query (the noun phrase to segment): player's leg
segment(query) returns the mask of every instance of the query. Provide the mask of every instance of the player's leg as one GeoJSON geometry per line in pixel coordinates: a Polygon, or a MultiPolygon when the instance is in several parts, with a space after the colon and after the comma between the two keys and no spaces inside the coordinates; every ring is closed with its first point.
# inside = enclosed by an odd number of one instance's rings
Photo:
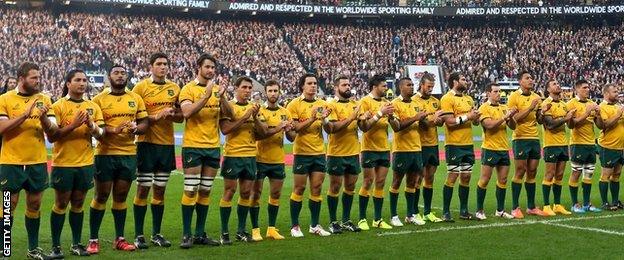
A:
{"type": "Polygon", "coordinates": [[[213,163],[203,162],[201,168],[200,181],[198,187],[198,193],[195,207],[195,211],[197,216],[193,242],[195,244],[216,246],[218,245],[217,241],[210,238],[206,235],[205,228],[209,209],[210,201],[211,201],[210,196],[214,181],[218,171],[218,163],[213,163]]]}
{"type": "MultiPolygon", "coordinates": [[[[476,191],[477,197],[476,209],[477,211],[475,216],[479,219],[485,217],[484,208],[484,204],[486,193],[487,187],[491,178],[492,173],[494,168],[490,165],[485,164],[485,160],[482,160],[481,172],[476,191]]],[[[486,158],[484,150],[484,156],[481,158],[486,158]]]]}
{"type": "Polygon", "coordinates": [[[258,164],[258,171],[256,174],[256,179],[252,182],[251,193],[250,197],[251,205],[249,213],[252,226],[252,237],[254,241],[259,241],[263,239],[260,233],[259,222],[259,218],[260,202],[262,194],[263,184],[264,180],[266,176],[265,174],[261,173],[260,169],[262,166],[258,164]]]}
{"type": "MultiPolygon", "coordinates": [[[[201,173],[202,167],[200,162],[198,166],[188,167],[183,168],[184,176],[184,187],[181,202],[181,209],[183,229],[183,237],[180,246],[181,248],[186,249],[192,247],[193,241],[191,227],[192,219],[197,200],[197,195],[201,178],[201,173]]],[[[183,162],[185,160],[183,155],[183,162]]]]}
{"type": "Polygon", "coordinates": [[[51,186],[54,190],[54,202],[50,216],[50,223],[52,243],[52,250],[50,254],[51,257],[59,259],[65,257],[64,256],[61,250],[60,238],[64,226],[67,208],[71,198],[72,190],[74,187],[74,174],[78,171],[73,168],[67,167],[59,168],[61,167],[55,167],[51,174],[51,186]]]}
{"type": "Polygon", "coordinates": [[[359,216],[358,227],[362,230],[369,230],[369,226],[367,220],[367,209],[375,173],[374,167],[367,167],[366,164],[363,164],[363,180],[359,190],[358,198],[359,210],[359,216]]]}
{"type": "Polygon", "coordinates": [[[601,147],[600,148],[600,159],[602,168],[601,175],[599,183],[599,187],[603,210],[611,210],[609,211],[617,210],[617,206],[609,203],[608,197],[608,193],[610,181],[615,171],[617,158],[619,158],[619,155],[616,151],[601,147]]]}
{"type": "Polygon", "coordinates": [[[135,245],[127,243],[124,237],[125,225],[126,218],[127,214],[127,206],[126,202],[128,193],[131,187],[132,181],[127,179],[122,178],[118,178],[113,181],[113,186],[112,191],[113,201],[111,211],[113,215],[115,228],[115,248],[119,250],[128,251],[132,251],[136,249],[135,245]]]}
{"type": "Polygon", "coordinates": [[[268,207],[268,222],[269,226],[267,230],[266,236],[273,239],[278,240],[284,239],[284,236],[281,235],[276,228],[276,222],[279,209],[279,203],[285,175],[284,170],[283,171],[284,166],[281,164],[281,177],[279,178],[269,179],[270,191],[268,207]]]}
{"type": "Polygon", "coordinates": [[[546,153],[548,153],[549,149],[545,148],[545,171],[544,178],[542,184],[543,201],[544,203],[543,211],[546,215],[551,216],[557,215],[553,211],[551,207],[550,198],[550,193],[553,185],[554,179],[557,169],[558,163],[554,160],[549,160],[550,155],[549,157],[546,153]]]}
{"type": "MultiPolygon", "coordinates": [[[[246,178],[242,175],[238,180],[240,190],[239,199],[237,209],[237,218],[238,222],[237,229],[237,234],[236,236],[238,241],[246,242],[250,242],[254,241],[251,235],[247,232],[246,228],[247,218],[251,204],[251,191],[254,180],[250,178],[246,178]]],[[[255,177],[255,170],[254,175],[255,177]]]]}
{"type": "Polygon", "coordinates": [[[290,195],[290,207],[291,229],[291,237],[303,237],[303,234],[300,228],[299,221],[299,217],[302,207],[303,194],[307,185],[308,175],[310,171],[310,162],[309,156],[295,155],[294,159],[293,168],[293,187],[292,191],[290,195]]]}
{"type": "MultiPolygon", "coordinates": [[[[236,191],[238,183],[236,178],[224,178],[224,191],[222,197],[220,201],[220,209],[221,231],[222,235],[221,236],[223,245],[230,245],[231,243],[229,236],[229,219],[231,214],[232,208],[232,198],[236,191]]],[[[243,203],[241,200],[239,203],[243,203]]]]}
{"type": "Polygon", "coordinates": [[[497,205],[496,216],[507,219],[512,219],[515,217],[505,211],[505,204],[506,190],[508,178],[508,174],[510,169],[508,158],[506,165],[500,165],[496,167],[497,176],[496,195],[497,205]]]}
{"type": "Polygon", "coordinates": [[[320,172],[321,169],[314,167],[313,171],[309,174],[310,188],[310,193],[309,208],[311,216],[311,219],[309,232],[321,236],[328,236],[332,234],[324,230],[320,223],[320,215],[322,199],[322,187],[325,177],[324,168],[320,172]]]}
{"type": "MultiPolygon", "coordinates": [[[[106,204],[111,192],[113,183],[112,181],[113,180],[103,176],[105,175],[98,170],[96,176],[94,180],[95,187],[94,196],[90,204],[89,224],[90,228],[90,239],[89,244],[87,250],[90,254],[95,254],[99,253],[99,232],[106,208],[106,204]]],[[[96,157],[96,165],[97,163],[97,155],[96,157]]],[[[111,175],[105,174],[109,176],[111,175]]]]}
{"type": "Polygon", "coordinates": [[[610,177],[609,182],[610,186],[609,188],[611,192],[612,200],[612,206],[616,206],[619,210],[624,208],[624,203],[623,205],[619,198],[620,181],[620,177],[621,173],[622,165],[621,163],[617,163],[614,168],[613,172],[610,177]]]}
{"type": "Polygon", "coordinates": [[[423,225],[425,224],[424,220],[418,211],[418,204],[419,188],[418,188],[422,173],[422,169],[415,169],[412,171],[419,171],[417,172],[409,172],[406,174],[404,195],[406,200],[406,206],[407,212],[405,222],[418,225],[423,225]]]}
{"type": "MultiPolygon", "coordinates": [[[[399,194],[399,190],[404,177],[406,174],[403,172],[393,171],[393,176],[391,186],[389,192],[390,204],[391,222],[390,220],[392,226],[403,226],[403,225],[399,218],[397,210],[398,200],[399,194]]],[[[407,216],[411,216],[412,212],[408,209],[407,216]]]]}
{"type": "Polygon", "coordinates": [[[355,163],[357,163],[357,169],[354,169],[353,174],[345,174],[344,179],[344,187],[341,201],[343,210],[342,215],[342,224],[341,226],[342,230],[347,230],[353,232],[358,232],[362,230],[351,221],[351,211],[354,197],[354,193],[357,181],[359,176],[360,170],[359,165],[358,158],[355,158],[355,163]]]}
{"type": "Polygon", "coordinates": [[[435,223],[443,221],[431,211],[432,200],[433,198],[433,189],[434,185],[433,185],[435,178],[435,174],[437,170],[437,165],[428,164],[424,166],[423,187],[422,192],[423,190],[423,210],[424,220],[435,223]]]}
{"type": "Polygon", "coordinates": [[[140,169],[137,173],[137,177],[136,181],[137,189],[133,202],[134,224],[135,235],[135,239],[134,244],[139,249],[147,249],[148,245],[144,237],[144,225],[145,217],[147,210],[147,199],[153,182],[153,178],[154,174],[150,172],[143,172],[142,173],[140,169]]]}
{"type": "Polygon", "coordinates": [[[529,215],[548,216],[544,212],[535,205],[535,198],[536,180],[537,170],[539,163],[539,159],[529,159],[527,166],[527,173],[526,177],[525,188],[527,192],[527,212],[529,215]]]}
{"type": "MultiPolygon", "coordinates": [[[[89,254],[86,249],[81,243],[82,233],[82,228],[83,224],[84,216],[83,208],[87,192],[91,188],[87,185],[88,188],[83,187],[73,190],[70,197],[71,205],[69,215],[69,222],[72,233],[72,242],[71,251],[73,255],[82,256],[88,256],[89,254]]],[[[90,186],[93,186],[92,182],[90,182],[90,186]]],[[[91,174],[91,180],[93,175],[91,174]]]]}
{"type": "Polygon", "coordinates": [[[172,171],[176,169],[175,154],[175,147],[172,145],[157,145],[159,153],[158,154],[156,164],[157,166],[153,172],[154,172],[152,187],[152,199],[150,203],[150,209],[152,213],[152,232],[151,241],[154,245],[164,247],[171,247],[171,242],[164,238],[161,232],[162,223],[165,209],[164,200],[167,184],[172,171]]]}
{"type": "Polygon", "coordinates": [[[575,154],[577,153],[575,146],[571,146],[572,154],[571,168],[572,170],[568,180],[569,189],[572,203],[572,208],[571,208],[574,213],[585,213],[581,204],[579,203],[578,196],[579,180],[581,175],[583,175],[584,168],[584,164],[578,161],[574,161],[576,158],[575,154]]]}
{"type": "Polygon", "coordinates": [[[43,191],[41,190],[28,191],[26,188],[26,200],[25,223],[26,231],[28,239],[28,244],[29,254],[34,251],[40,252],[41,250],[39,247],[39,240],[40,218],[40,213],[41,199],[43,195],[43,191]]]}
{"type": "Polygon", "coordinates": [[[461,170],[459,177],[460,181],[458,189],[458,193],[460,201],[460,219],[469,220],[475,219],[474,217],[468,210],[468,202],[470,182],[474,162],[462,162],[460,170],[461,170]]]}
{"type": "Polygon", "coordinates": [[[582,209],[586,212],[601,212],[601,209],[592,205],[591,201],[591,197],[592,181],[595,169],[595,156],[594,158],[594,162],[586,163],[588,164],[583,164],[583,181],[582,185],[583,189],[583,207],[582,209]]]}
{"type": "Polygon", "coordinates": [[[327,202],[330,220],[329,229],[330,232],[335,234],[342,233],[342,231],[337,219],[338,197],[343,184],[343,179],[345,179],[347,174],[344,173],[345,167],[346,166],[344,162],[346,159],[339,157],[328,157],[327,161],[328,167],[328,171],[330,182],[329,188],[327,194],[327,202]]]}
{"type": "Polygon", "coordinates": [[[554,201],[553,211],[557,214],[569,215],[573,213],[566,210],[564,206],[561,204],[561,200],[562,186],[564,174],[567,162],[567,160],[557,162],[553,185],[552,190],[553,188],[553,203],[554,201]]]}
{"type": "Polygon", "coordinates": [[[389,170],[388,165],[383,165],[375,167],[374,186],[373,200],[374,210],[374,217],[373,226],[379,228],[386,229],[390,229],[393,227],[388,224],[382,219],[382,212],[384,196],[384,188],[387,175],[389,170]]]}

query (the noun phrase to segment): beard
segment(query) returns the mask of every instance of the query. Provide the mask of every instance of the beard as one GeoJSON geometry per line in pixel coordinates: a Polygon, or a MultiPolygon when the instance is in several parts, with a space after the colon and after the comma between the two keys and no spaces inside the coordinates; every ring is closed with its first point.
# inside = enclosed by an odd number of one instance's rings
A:
{"type": "Polygon", "coordinates": [[[111,84],[111,88],[119,89],[124,88],[127,86],[127,82],[129,81],[125,80],[123,82],[118,84],[118,83],[114,81],[110,81],[111,84]]]}
{"type": "Polygon", "coordinates": [[[267,99],[269,103],[277,103],[278,99],[277,97],[268,97],[267,99]]]}
{"type": "Polygon", "coordinates": [[[23,86],[23,89],[29,93],[33,94],[36,93],[40,92],[40,83],[35,84],[33,85],[29,85],[29,84],[25,82],[23,86]]]}
{"type": "Polygon", "coordinates": [[[352,96],[352,92],[350,90],[348,91],[343,92],[343,91],[338,90],[338,94],[342,97],[346,99],[348,99],[352,96]]]}

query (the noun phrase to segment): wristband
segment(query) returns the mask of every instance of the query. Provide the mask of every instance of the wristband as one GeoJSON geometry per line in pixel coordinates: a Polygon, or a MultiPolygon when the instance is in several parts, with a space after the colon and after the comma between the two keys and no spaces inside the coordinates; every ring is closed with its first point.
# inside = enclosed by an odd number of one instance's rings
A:
{"type": "Polygon", "coordinates": [[[324,118],[323,121],[323,122],[325,125],[329,124],[330,120],[328,118],[324,118]]]}
{"type": "Polygon", "coordinates": [[[380,117],[377,115],[376,114],[373,118],[375,122],[380,120],[380,117]]]}
{"type": "Polygon", "coordinates": [[[376,115],[377,115],[378,119],[379,118],[383,117],[383,113],[380,111],[378,111],[376,115]]]}

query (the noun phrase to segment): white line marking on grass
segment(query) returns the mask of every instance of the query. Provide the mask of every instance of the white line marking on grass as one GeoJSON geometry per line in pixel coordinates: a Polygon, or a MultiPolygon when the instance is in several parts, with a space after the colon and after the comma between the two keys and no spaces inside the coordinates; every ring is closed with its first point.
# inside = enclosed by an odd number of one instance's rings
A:
{"type": "Polygon", "coordinates": [[[544,223],[544,224],[552,226],[562,227],[571,229],[580,230],[590,231],[608,234],[622,236],[624,236],[624,232],[620,232],[611,230],[599,229],[600,228],[583,227],[571,225],[556,223],[544,223]]]}
{"type": "MultiPolygon", "coordinates": [[[[594,219],[602,219],[618,217],[624,217],[624,214],[609,214],[611,215],[591,216],[572,218],[566,218],[550,220],[511,220],[511,222],[507,222],[484,224],[473,225],[465,226],[455,226],[435,228],[431,229],[413,230],[409,230],[394,232],[385,232],[377,234],[379,236],[402,235],[416,233],[424,233],[433,232],[461,230],[476,229],[497,227],[516,226],[520,225],[543,224],[556,226],[559,225],[554,223],[569,221],[587,220],[594,219]]],[[[620,232],[605,230],[594,228],[581,228],[584,229],[599,232],[607,233],[608,232],[620,233],[620,232]]],[[[574,225],[569,227],[575,227],[574,225]]]]}

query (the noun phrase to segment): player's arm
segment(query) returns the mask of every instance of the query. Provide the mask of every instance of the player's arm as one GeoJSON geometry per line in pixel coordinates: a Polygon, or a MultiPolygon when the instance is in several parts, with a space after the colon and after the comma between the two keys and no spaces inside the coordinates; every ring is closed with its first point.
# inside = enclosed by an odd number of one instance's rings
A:
{"type": "Polygon", "coordinates": [[[35,100],[26,110],[26,111],[19,116],[15,118],[9,119],[8,115],[4,115],[0,116],[0,135],[4,134],[6,132],[11,130],[20,125],[29,117],[32,112],[32,111],[35,106],[36,102],[35,100]]]}
{"type": "Polygon", "coordinates": [[[323,121],[323,126],[324,130],[328,133],[335,133],[340,131],[346,128],[355,120],[356,120],[359,113],[359,109],[360,107],[358,106],[351,116],[343,120],[339,121],[332,121],[328,118],[326,117],[323,121]]]}
{"type": "Polygon", "coordinates": [[[478,111],[472,110],[467,114],[459,116],[455,116],[452,113],[444,115],[444,123],[449,127],[454,127],[468,123],[475,122],[473,121],[480,117],[478,111]]]}
{"type": "Polygon", "coordinates": [[[595,105],[589,105],[591,106],[586,109],[585,113],[580,116],[572,118],[568,123],[568,128],[572,129],[576,127],[576,125],[577,125],[584,121],[590,116],[592,111],[595,111],[596,108],[595,105]]]}
{"type": "Polygon", "coordinates": [[[268,134],[270,129],[268,125],[265,123],[261,121],[259,116],[255,116],[254,119],[254,129],[256,140],[264,139],[271,135],[266,135],[268,134]]]}
{"type": "MultiPolygon", "coordinates": [[[[540,100],[539,98],[535,98],[527,109],[523,110],[519,110],[517,114],[513,117],[516,122],[524,120],[537,106],[540,100]]],[[[536,115],[537,117],[538,123],[540,123],[540,111],[537,111],[536,115]]],[[[509,107],[513,107],[510,103],[509,107]]]]}
{"type": "Polygon", "coordinates": [[[616,115],[610,118],[606,119],[602,119],[602,124],[599,125],[598,123],[596,124],[601,130],[605,130],[610,128],[617,124],[620,118],[622,117],[623,111],[624,108],[618,108],[618,110],[616,113],[616,115]]]}
{"type": "Polygon", "coordinates": [[[184,118],[187,119],[199,112],[206,104],[210,96],[211,95],[205,95],[198,99],[195,103],[190,100],[183,100],[180,105],[181,107],[181,111],[184,118]]]}
{"type": "Polygon", "coordinates": [[[42,108],[38,108],[39,110],[39,118],[42,128],[47,136],[54,136],[58,130],[59,129],[54,114],[48,114],[48,112],[51,108],[52,107],[48,105],[44,105],[42,108]]]}
{"type": "Polygon", "coordinates": [[[181,109],[178,104],[176,104],[173,115],[171,117],[171,121],[175,122],[176,123],[180,123],[184,122],[185,117],[184,116],[181,109]]]}
{"type": "Polygon", "coordinates": [[[254,105],[254,107],[247,109],[247,110],[243,116],[237,119],[232,119],[232,117],[224,117],[219,121],[219,125],[222,133],[225,135],[230,134],[231,132],[236,130],[246,122],[251,117],[256,113],[257,113],[257,105],[254,105]]]}
{"type": "Polygon", "coordinates": [[[65,126],[59,128],[54,135],[48,135],[48,141],[52,143],[66,136],[74,130],[79,127],[84,123],[85,123],[87,119],[87,115],[85,111],[79,111],[71,122],[65,126]]]}
{"type": "Polygon", "coordinates": [[[389,122],[390,120],[390,116],[394,111],[394,107],[393,105],[388,103],[388,104],[383,105],[380,110],[376,112],[377,113],[373,116],[369,118],[365,116],[364,118],[358,121],[358,125],[360,129],[364,132],[366,132],[370,130],[374,125],[376,123],[384,116],[388,116],[389,122]]]}
{"type": "Polygon", "coordinates": [[[147,130],[149,126],[149,121],[147,117],[144,118],[136,119],[136,127],[132,132],[133,134],[138,135],[144,135],[147,130]]]}

